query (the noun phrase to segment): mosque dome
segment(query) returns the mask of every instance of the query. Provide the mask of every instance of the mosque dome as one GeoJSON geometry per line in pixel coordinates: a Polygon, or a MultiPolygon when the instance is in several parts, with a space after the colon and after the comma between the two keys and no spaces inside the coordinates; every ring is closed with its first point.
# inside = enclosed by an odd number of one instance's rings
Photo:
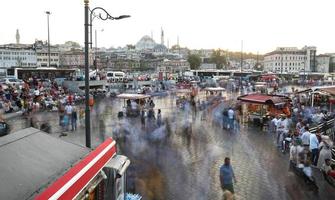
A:
{"type": "Polygon", "coordinates": [[[137,47],[135,48],[139,50],[146,49],[152,49],[157,45],[155,41],[150,37],[146,35],[144,36],[137,42],[135,46],[137,47]]]}
{"type": "Polygon", "coordinates": [[[154,52],[167,52],[167,50],[168,50],[166,46],[162,44],[157,44],[156,46],[155,44],[154,50],[153,48],[154,52]]]}

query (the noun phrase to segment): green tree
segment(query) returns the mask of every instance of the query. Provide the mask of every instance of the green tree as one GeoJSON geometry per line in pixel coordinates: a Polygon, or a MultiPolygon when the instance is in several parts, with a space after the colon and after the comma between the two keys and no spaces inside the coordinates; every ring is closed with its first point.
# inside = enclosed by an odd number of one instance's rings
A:
{"type": "Polygon", "coordinates": [[[129,44],[126,45],[126,46],[128,50],[135,49],[136,48],[135,45],[129,44]]]}
{"type": "Polygon", "coordinates": [[[225,53],[225,52],[220,49],[216,50],[214,50],[212,54],[210,59],[212,63],[215,63],[217,68],[220,69],[225,68],[223,67],[227,65],[227,59],[225,53]]]}
{"type": "Polygon", "coordinates": [[[189,62],[191,70],[192,69],[199,69],[201,63],[201,59],[199,55],[194,54],[190,54],[188,57],[187,61],[189,62]]]}

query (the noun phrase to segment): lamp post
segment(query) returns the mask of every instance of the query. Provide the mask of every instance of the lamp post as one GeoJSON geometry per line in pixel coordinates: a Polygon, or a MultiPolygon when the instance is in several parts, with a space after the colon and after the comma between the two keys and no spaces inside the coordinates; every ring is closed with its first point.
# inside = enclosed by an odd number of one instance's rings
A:
{"type": "Polygon", "coordinates": [[[242,74],[243,60],[243,39],[241,42],[241,59],[240,63],[241,61],[240,68],[240,73],[241,71],[240,78],[240,92],[242,95],[242,88],[243,90],[242,81],[242,74]]]}
{"type": "Polygon", "coordinates": [[[89,44],[90,44],[92,48],[92,25],[93,17],[103,20],[117,20],[127,18],[131,16],[127,15],[122,15],[118,17],[114,17],[109,14],[106,10],[100,7],[97,7],[91,10],[89,8],[89,0],[84,0],[85,24],[84,22],[85,30],[85,102],[86,106],[85,111],[85,129],[86,147],[91,148],[91,138],[90,119],[90,115],[89,94],[89,87],[90,89],[89,82],[89,44]],[[89,25],[90,27],[91,39],[89,43],[89,25]],[[96,10],[99,13],[95,13],[96,10]],[[90,16],[90,20],[89,22],[89,18],[90,16]]]}
{"type": "Polygon", "coordinates": [[[47,14],[47,21],[48,35],[48,67],[50,67],[50,38],[49,23],[49,17],[51,13],[50,11],[46,11],[45,13],[47,14]]]}
{"type": "MultiPolygon", "coordinates": [[[[96,70],[98,70],[97,61],[97,51],[98,47],[97,42],[97,29],[95,29],[95,43],[94,58],[94,63],[96,70]]],[[[105,29],[101,29],[100,32],[103,32],[104,30],[105,29]]]]}
{"type": "Polygon", "coordinates": [[[283,69],[283,54],[284,48],[280,48],[281,52],[281,66],[280,71],[282,77],[283,69]]]}

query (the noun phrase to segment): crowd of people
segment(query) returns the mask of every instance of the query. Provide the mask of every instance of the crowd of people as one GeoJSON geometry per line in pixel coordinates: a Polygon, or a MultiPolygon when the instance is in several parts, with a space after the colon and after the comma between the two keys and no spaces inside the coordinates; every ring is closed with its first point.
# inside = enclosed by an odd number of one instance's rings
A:
{"type": "Polygon", "coordinates": [[[291,167],[304,176],[306,180],[314,183],[313,172],[312,168],[317,168],[324,171],[328,175],[335,179],[330,162],[332,158],[332,153],[333,141],[329,136],[325,134],[327,130],[332,128],[327,122],[334,118],[333,114],[325,110],[323,110],[319,107],[308,106],[304,98],[293,97],[292,106],[292,114],[288,116],[284,114],[278,115],[268,121],[268,132],[274,133],[275,138],[275,142],[279,149],[284,153],[289,150],[290,154],[290,161],[291,167]]]}

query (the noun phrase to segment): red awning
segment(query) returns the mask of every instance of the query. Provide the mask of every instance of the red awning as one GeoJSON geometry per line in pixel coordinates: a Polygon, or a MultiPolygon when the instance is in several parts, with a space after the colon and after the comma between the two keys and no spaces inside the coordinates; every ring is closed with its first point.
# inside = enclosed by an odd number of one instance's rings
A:
{"type": "Polygon", "coordinates": [[[238,97],[237,99],[246,102],[262,104],[276,104],[283,103],[288,100],[288,98],[283,96],[277,96],[261,94],[248,94],[250,95],[246,95],[238,97]]]}
{"type": "Polygon", "coordinates": [[[111,138],[110,138],[100,145],[93,151],[61,177],[52,184],[40,194],[35,198],[36,200],[53,199],[74,199],[102,169],[116,153],[116,148],[115,141],[111,138]]]}

